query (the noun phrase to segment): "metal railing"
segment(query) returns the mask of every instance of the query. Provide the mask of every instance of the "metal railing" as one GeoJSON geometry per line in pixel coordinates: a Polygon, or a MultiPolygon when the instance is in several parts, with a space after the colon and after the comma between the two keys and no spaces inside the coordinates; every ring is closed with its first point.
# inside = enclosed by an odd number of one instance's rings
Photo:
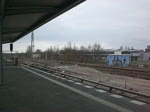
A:
{"type": "MultiPolygon", "coordinates": [[[[49,66],[45,66],[42,62],[42,64],[40,63],[31,62],[33,63],[29,66],[36,68],[46,71],[50,73],[54,73],[61,76],[75,79],[80,80],[81,83],[85,82],[89,82],[89,83],[97,85],[95,87],[99,86],[98,85],[109,88],[109,91],[114,90],[112,89],[117,90],[118,90],[122,92],[128,93],[142,97],[147,99],[147,101],[145,102],[150,103],[150,95],[141,93],[139,92],[137,92],[123,88],[118,87],[111,85],[99,82],[91,81],[93,80],[84,79],[84,78],[71,75],[68,73],[72,73],[71,72],[75,74],[75,73],[78,74],[80,74],[75,72],[69,71],[63,71],[59,69],[53,68],[49,66]]],[[[23,63],[21,64],[25,64],[27,63],[23,63]]]]}

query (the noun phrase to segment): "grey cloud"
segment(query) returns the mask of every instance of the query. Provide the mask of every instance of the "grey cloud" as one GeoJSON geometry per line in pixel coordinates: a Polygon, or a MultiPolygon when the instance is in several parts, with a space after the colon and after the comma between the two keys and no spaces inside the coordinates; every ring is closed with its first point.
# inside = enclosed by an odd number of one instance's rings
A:
{"type": "MultiPolygon", "coordinates": [[[[120,47],[122,45],[130,46],[134,46],[138,48],[145,48],[146,44],[150,44],[150,0],[87,0],[87,1],[69,11],[48,23],[35,31],[35,41],[55,41],[59,43],[62,42],[66,42],[70,41],[75,42],[97,42],[104,43],[114,48],[120,47]]],[[[17,42],[22,42],[26,41],[30,42],[30,34],[23,39],[17,42]]]]}

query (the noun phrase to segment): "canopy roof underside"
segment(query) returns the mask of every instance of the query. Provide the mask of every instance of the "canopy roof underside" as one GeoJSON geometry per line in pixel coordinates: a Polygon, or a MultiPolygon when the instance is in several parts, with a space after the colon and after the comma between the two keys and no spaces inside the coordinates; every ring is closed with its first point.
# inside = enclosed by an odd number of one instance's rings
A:
{"type": "Polygon", "coordinates": [[[14,42],[19,39],[36,29],[46,23],[51,20],[70,9],[84,1],[85,0],[0,0],[0,6],[1,6],[0,10],[0,14],[2,21],[3,19],[2,36],[2,42],[3,44],[6,43],[14,42]]]}

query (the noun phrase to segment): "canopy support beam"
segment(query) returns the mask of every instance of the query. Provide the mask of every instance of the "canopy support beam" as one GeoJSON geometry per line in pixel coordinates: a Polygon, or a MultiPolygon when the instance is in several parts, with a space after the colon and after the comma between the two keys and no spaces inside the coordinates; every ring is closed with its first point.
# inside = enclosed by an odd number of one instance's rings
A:
{"type": "Polygon", "coordinates": [[[56,13],[60,10],[58,8],[54,8],[48,7],[50,8],[46,7],[37,8],[39,7],[35,8],[36,7],[31,8],[33,7],[26,8],[23,8],[19,7],[21,8],[8,8],[6,11],[6,12],[5,16],[18,15],[28,14],[39,13],[49,13],[47,12],[56,13]]]}

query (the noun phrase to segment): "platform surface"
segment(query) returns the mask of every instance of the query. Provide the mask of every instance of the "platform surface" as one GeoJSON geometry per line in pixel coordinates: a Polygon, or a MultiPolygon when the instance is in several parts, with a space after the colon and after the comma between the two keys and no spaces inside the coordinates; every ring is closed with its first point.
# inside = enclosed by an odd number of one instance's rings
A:
{"type": "Polygon", "coordinates": [[[85,85],[66,79],[49,75],[31,68],[18,66],[6,65],[4,67],[4,85],[0,87],[0,112],[119,112],[119,110],[115,108],[122,108],[126,110],[120,110],[123,112],[127,111],[136,112],[149,112],[150,110],[150,105],[148,104],[140,104],[140,102],[137,102],[131,99],[125,98],[121,96],[114,95],[105,91],[99,90],[96,89],[89,86],[85,85]],[[114,104],[119,107],[111,107],[110,104],[114,104]],[[99,100],[105,101],[101,103],[100,103],[99,100]],[[75,88],[72,90],[67,88],[75,88]],[[42,76],[38,76],[39,73],[42,76]],[[61,82],[58,85],[57,82],[61,82]],[[91,99],[94,97],[96,99],[91,99]],[[45,78],[41,77],[44,76],[45,78]],[[75,89],[76,91],[73,90],[75,89]]]}

